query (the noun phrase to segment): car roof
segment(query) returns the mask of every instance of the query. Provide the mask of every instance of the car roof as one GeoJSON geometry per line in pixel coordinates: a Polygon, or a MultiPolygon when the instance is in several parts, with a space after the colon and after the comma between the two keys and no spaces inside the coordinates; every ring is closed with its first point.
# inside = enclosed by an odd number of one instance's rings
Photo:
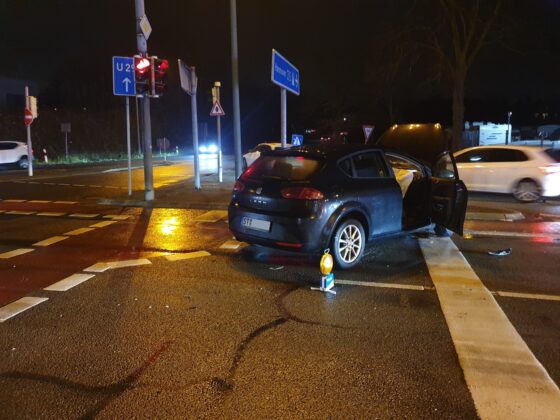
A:
{"type": "Polygon", "coordinates": [[[324,143],[304,145],[281,150],[275,150],[272,152],[266,152],[267,154],[291,156],[292,155],[306,155],[310,157],[315,157],[328,159],[339,158],[352,153],[364,150],[380,150],[380,148],[373,145],[369,145],[350,143],[348,144],[336,142],[326,142],[324,143]]]}
{"type": "Polygon", "coordinates": [[[515,145],[481,145],[463,149],[454,153],[457,154],[461,154],[468,151],[482,149],[500,149],[517,150],[527,152],[529,153],[534,152],[544,152],[547,148],[537,146],[515,145]]]}

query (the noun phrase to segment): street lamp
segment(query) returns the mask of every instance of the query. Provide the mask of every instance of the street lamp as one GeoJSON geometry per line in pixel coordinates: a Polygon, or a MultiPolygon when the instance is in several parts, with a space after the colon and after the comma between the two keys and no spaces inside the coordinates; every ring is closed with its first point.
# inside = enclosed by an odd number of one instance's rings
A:
{"type": "Polygon", "coordinates": [[[506,137],[505,142],[506,146],[509,142],[509,141],[511,134],[511,124],[510,124],[512,113],[511,111],[507,113],[508,121],[507,123],[508,125],[506,132],[506,137]]]}

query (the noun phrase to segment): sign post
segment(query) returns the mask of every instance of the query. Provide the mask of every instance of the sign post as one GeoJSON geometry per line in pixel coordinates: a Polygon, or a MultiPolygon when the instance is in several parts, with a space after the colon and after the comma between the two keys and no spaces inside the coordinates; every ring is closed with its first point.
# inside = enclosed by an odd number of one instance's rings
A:
{"type": "MultiPolygon", "coordinates": [[[[132,195],[131,166],[131,154],[130,123],[130,113],[129,96],[136,96],[136,86],[134,66],[134,58],[130,57],[113,57],[113,93],[117,96],[125,96],[126,123],[127,139],[128,174],[128,195],[132,195]]],[[[68,160],[68,148],[66,144],[66,157],[68,160]]]]}
{"type": "Polygon", "coordinates": [[[282,147],[286,148],[287,126],[287,98],[286,91],[289,91],[294,94],[299,96],[300,92],[300,83],[299,70],[280,54],[274,49],[272,51],[271,81],[281,87],[281,139],[282,147]]]}
{"type": "Polygon", "coordinates": [[[192,120],[193,140],[194,165],[195,177],[195,189],[199,190],[201,188],[200,181],[199,151],[198,140],[197,102],[196,96],[198,80],[196,74],[195,67],[190,67],[185,64],[179,59],[178,62],[181,87],[187,94],[191,96],[192,120]]]}
{"type": "Polygon", "coordinates": [[[216,81],[212,90],[212,99],[213,105],[209,116],[217,116],[217,130],[218,152],[217,160],[218,168],[218,177],[220,184],[223,180],[222,159],[221,127],[221,116],[226,115],[220,103],[220,92],[221,82],[216,81]]]}
{"type": "MultiPolygon", "coordinates": [[[[31,136],[31,125],[34,118],[32,110],[31,98],[33,98],[29,96],[29,90],[28,86],[25,86],[25,101],[24,122],[26,126],[27,136],[28,162],[28,176],[31,177],[33,176],[33,152],[31,136]]],[[[36,109],[36,102],[35,104],[35,111],[36,109]]]]}
{"type": "Polygon", "coordinates": [[[61,132],[65,134],[65,157],[67,162],[69,158],[68,136],[68,132],[69,134],[71,131],[71,124],[69,123],[61,123],[61,132]]]}

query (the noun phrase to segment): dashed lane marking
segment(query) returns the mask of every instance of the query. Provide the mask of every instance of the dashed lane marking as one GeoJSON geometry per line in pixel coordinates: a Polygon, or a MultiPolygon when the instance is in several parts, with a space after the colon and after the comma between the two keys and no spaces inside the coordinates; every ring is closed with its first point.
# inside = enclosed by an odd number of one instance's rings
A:
{"type": "Polygon", "coordinates": [[[7,200],[2,200],[6,203],[21,203],[26,202],[26,200],[16,199],[5,199],[7,200]]]}
{"type": "Polygon", "coordinates": [[[5,214],[14,215],[32,215],[36,213],[32,211],[31,211],[6,211],[5,214]]]}
{"type": "Polygon", "coordinates": [[[245,243],[234,240],[229,240],[225,242],[220,246],[220,249],[228,249],[235,250],[239,248],[244,245],[245,245],[245,243]]]}
{"type": "Polygon", "coordinates": [[[86,187],[86,185],[80,184],[72,184],[72,186],[77,187],[86,187]]]}
{"type": "Polygon", "coordinates": [[[37,204],[44,204],[52,202],[49,200],[32,200],[27,202],[37,204]]]}
{"type": "Polygon", "coordinates": [[[50,212],[40,212],[42,213],[37,213],[37,216],[54,217],[58,217],[66,215],[66,213],[50,212]]]}
{"type": "Polygon", "coordinates": [[[518,232],[496,231],[482,231],[465,229],[464,233],[473,236],[496,237],[501,237],[524,238],[549,238],[555,240],[560,239],[560,234],[535,233],[518,232]]]}
{"type": "Polygon", "coordinates": [[[63,292],[68,290],[94,277],[96,274],[74,274],[49,286],[43,289],[49,291],[59,291],[63,292]]]}
{"type": "Polygon", "coordinates": [[[34,243],[33,246],[38,246],[45,247],[62,241],[68,239],[68,236],[53,236],[55,237],[48,238],[44,240],[34,243]]]}
{"type": "Polygon", "coordinates": [[[7,259],[21,255],[23,255],[34,251],[34,249],[28,248],[21,248],[19,249],[18,249],[7,252],[0,254],[0,259],[7,259]]]}
{"type": "Polygon", "coordinates": [[[98,272],[96,273],[104,272],[110,269],[112,269],[128,267],[144,265],[148,265],[151,264],[151,261],[147,259],[136,259],[134,260],[129,260],[109,262],[105,262],[97,263],[83,270],[83,271],[88,272],[98,272]]]}
{"type": "Polygon", "coordinates": [[[435,239],[418,239],[440,302],[466,381],[479,415],[481,419],[532,418],[550,419],[556,418],[560,412],[560,390],[520,336],[494,298],[478,277],[450,238],[439,238],[435,239]]]}
{"type": "Polygon", "coordinates": [[[221,210],[213,210],[205,213],[199,216],[194,219],[195,222],[209,222],[213,223],[218,221],[226,217],[227,217],[227,211],[221,210]]]}
{"type": "Polygon", "coordinates": [[[211,255],[209,252],[205,251],[195,251],[197,252],[185,253],[181,253],[164,256],[169,261],[175,261],[189,259],[204,257],[210,256],[211,255]]]}
{"type": "Polygon", "coordinates": [[[89,214],[77,213],[73,213],[75,214],[70,214],[69,217],[91,219],[95,218],[99,216],[99,214],[89,214]]]}
{"type": "Polygon", "coordinates": [[[62,200],[60,201],[55,201],[52,203],[59,204],[68,204],[70,205],[74,204],[78,204],[77,203],[76,201],[66,201],[62,200]]]}
{"type": "Polygon", "coordinates": [[[555,301],[560,301],[560,296],[541,294],[533,294],[513,292],[499,291],[493,293],[497,295],[503,297],[521,298],[526,299],[544,300],[555,301]]]}
{"type": "Polygon", "coordinates": [[[48,298],[40,297],[24,297],[1,308],[0,309],[0,322],[3,322],[33,307],[39,304],[48,300],[48,298]]]}
{"type": "Polygon", "coordinates": [[[128,215],[104,215],[103,218],[108,219],[116,220],[120,221],[129,219],[131,217],[128,215]]]}
{"type": "Polygon", "coordinates": [[[373,282],[367,282],[348,280],[335,280],[335,284],[353,285],[369,287],[388,288],[399,289],[412,290],[423,291],[427,289],[423,286],[414,285],[398,284],[387,283],[373,282]]]}
{"type": "Polygon", "coordinates": [[[117,221],[113,220],[109,220],[111,221],[102,221],[89,226],[91,227],[89,228],[100,228],[104,227],[117,223],[117,221]]]}
{"type": "Polygon", "coordinates": [[[77,229],[64,233],[64,235],[73,236],[79,235],[90,232],[96,229],[92,228],[80,228],[78,229],[77,229]]]}

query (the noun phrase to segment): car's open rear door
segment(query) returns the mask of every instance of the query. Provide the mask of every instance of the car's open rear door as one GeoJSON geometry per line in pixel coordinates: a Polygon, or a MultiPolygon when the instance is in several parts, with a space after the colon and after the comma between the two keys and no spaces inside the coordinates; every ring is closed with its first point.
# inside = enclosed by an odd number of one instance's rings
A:
{"type": "Polygon", "coordinates": [[[453,156],[448,152],[444,152],[439,158],[432,169],[431,188],[431,218],[434,223],[444,226],[458,234],[463,236],[463,226],[465,218],[468,196],[468,192],[464,183],[459,179],[456,165],[453,156]]]}

